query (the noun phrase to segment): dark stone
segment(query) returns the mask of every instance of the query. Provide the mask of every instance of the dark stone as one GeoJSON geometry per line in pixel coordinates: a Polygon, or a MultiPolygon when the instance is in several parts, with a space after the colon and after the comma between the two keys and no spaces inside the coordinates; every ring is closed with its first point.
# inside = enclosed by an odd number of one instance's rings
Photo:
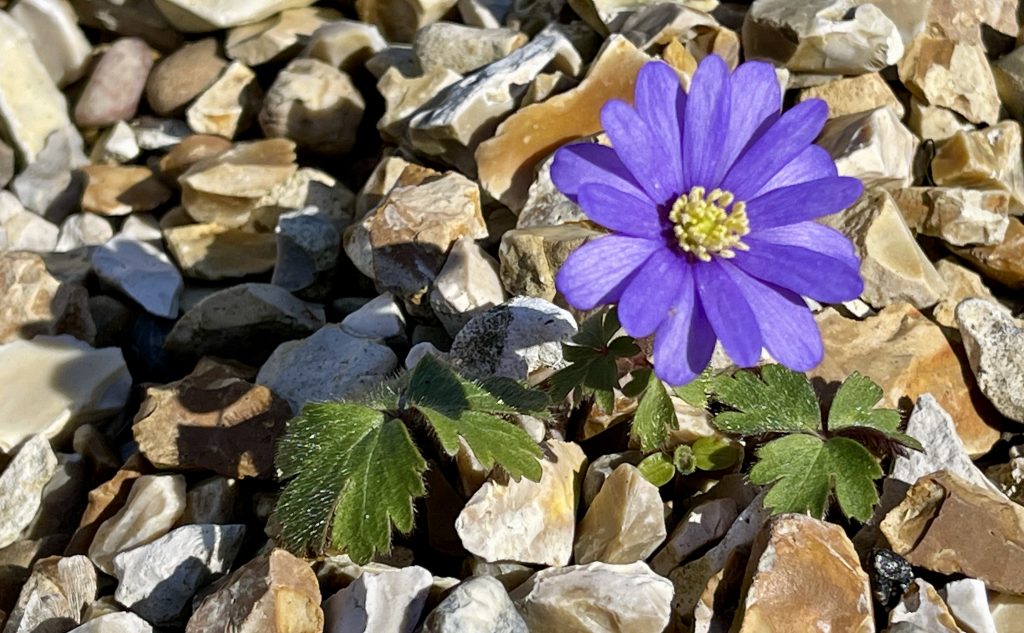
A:
{"type": "Polygon", "coordinates": [[[883,606],[888,607],[896,604],[913,580],[914,574],[911,564],[889,549],[878,549],[872,551],[869,557],[867,570],[870,578],[873,597],[883,606]]]}

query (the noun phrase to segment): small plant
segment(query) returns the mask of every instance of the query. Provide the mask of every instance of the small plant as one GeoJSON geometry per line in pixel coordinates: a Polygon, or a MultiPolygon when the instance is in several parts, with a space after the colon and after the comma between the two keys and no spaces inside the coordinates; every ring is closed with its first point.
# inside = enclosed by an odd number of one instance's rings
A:
{"type": "Polygon", "coordinates": [[[485,467],[500,466],[513,478],[540,479],[541,448],[520,428],[502,417],[514,413],[544,414],[549,400],[544,393],[526,388],[512,380],[497,378],[476,383],[464,379],[445,363],[426,354],[398,388],[386,388],[368,401],[309,404],[289,425],[277,451],[277,465],[286,484],[276,506],[282,544],[293,552],[317,555],[328,549],[344,551],[359,564],[391,549],[392,528],[408,533],[414,525],[413,501],[426,493],[422,477],[428,465],[409,430],[425,429],[434,434],[446,454],[455,455],[462,439],[485,467]]]}

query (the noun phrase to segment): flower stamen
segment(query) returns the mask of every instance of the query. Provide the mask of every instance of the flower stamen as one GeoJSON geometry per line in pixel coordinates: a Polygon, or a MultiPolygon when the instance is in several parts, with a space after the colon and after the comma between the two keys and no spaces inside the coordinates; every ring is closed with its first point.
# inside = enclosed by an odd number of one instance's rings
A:
{"type": "Polygon", "coordinates": [[[669,213],[669,218],[674,224],[673,230],[680,248],[707,263],[715,255],[725,258],[733,258],[736,250],[749,250],[741,240],[750,230],[744,202],[735,200],[734,194],[716,188],[707,194],[704,187],[696,186],[676,200],[669,213]]]}

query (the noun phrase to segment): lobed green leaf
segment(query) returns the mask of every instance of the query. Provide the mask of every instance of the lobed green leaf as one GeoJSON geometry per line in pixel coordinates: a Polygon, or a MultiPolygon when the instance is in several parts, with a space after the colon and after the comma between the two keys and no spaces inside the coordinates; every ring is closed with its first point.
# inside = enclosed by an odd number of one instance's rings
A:
{"type": "Polygon", "coordinates": [[[647,386],[640,400],[633,419],[631,430],[631,435],[638,440],[643,451],[648,452],[655,450],[665,439],[669,429],[676,427],[677,421],[674,407],[664,385],[653,372],[649,376],[647,386]]]}
{"type": "Polygon", "coordinates": [[[814,391],[804,375],[790,370],[780,365],[770,365],[762,368],[760,379],[748,371],[741,371],[731,376],[722,375],[711,379],[709,388],[716,400],[736,410],[722,412],[715,416],[713,425],[721,431],[745,436],[771,433],[819,432],[821,423],[819,407],[814,391]]]}

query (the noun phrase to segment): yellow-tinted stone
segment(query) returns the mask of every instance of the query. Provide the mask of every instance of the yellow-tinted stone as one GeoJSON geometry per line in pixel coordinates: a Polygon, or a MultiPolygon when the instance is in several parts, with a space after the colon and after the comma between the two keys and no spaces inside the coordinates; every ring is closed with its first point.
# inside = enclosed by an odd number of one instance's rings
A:
{"type": "Polygon", "coordinates": [[[513,296],[521,295],[532,296],[554,301],[557,293],[554,282],[556,273],[569,254],[588,240],[601,235],[598,231],[579,224],[566,224],[555,226],[545,226],[516,229],[504,233],[499,251],[501,280],[506,290],[513,296]]]}
{"type": "Polygon", "coordinates": [[[953,248],[954,252],[967,260],[985,276],[990,279],[1012,288],[1024,288],[1024,222],[1017,218],[1011,218],[1004,239],[1000,244],[992,246],[977,246],[970,248],[953,248]]]}
{"type": "Polygon", "coordinates": [[[920,33],[915,39],[898,64],[899,77],[911,92],[932,105],[944,106],[961,114],[974,123],[986,123],[993,125],[998,121],[1000,103],[995,82],[984,48],[979,44],[970,44],[920,33]]]}
{"type": "Polygon", "coordinates": [[[845,77],[817,86],[806,88],[800,91],[799,101],[815,98],[822,99],[829,105],[829,118],[866,111],[885,106],[890,106],[900,119],[904,116],[904,108],[884,79],[877,73],[870,73],[851,77],[845,77]]]}
{"type": "Polygon", "coordinates": [[[956,133],[939,146],[931,163],[931,174],[937,185],[958,186],[977,189],[1001,189],[1011,193],[1010,215],[1024,215],[1024,165],[1021,160],[1022,135],[1020,123],[1007,120],[991,127],[976,131],[956,133]]]}

